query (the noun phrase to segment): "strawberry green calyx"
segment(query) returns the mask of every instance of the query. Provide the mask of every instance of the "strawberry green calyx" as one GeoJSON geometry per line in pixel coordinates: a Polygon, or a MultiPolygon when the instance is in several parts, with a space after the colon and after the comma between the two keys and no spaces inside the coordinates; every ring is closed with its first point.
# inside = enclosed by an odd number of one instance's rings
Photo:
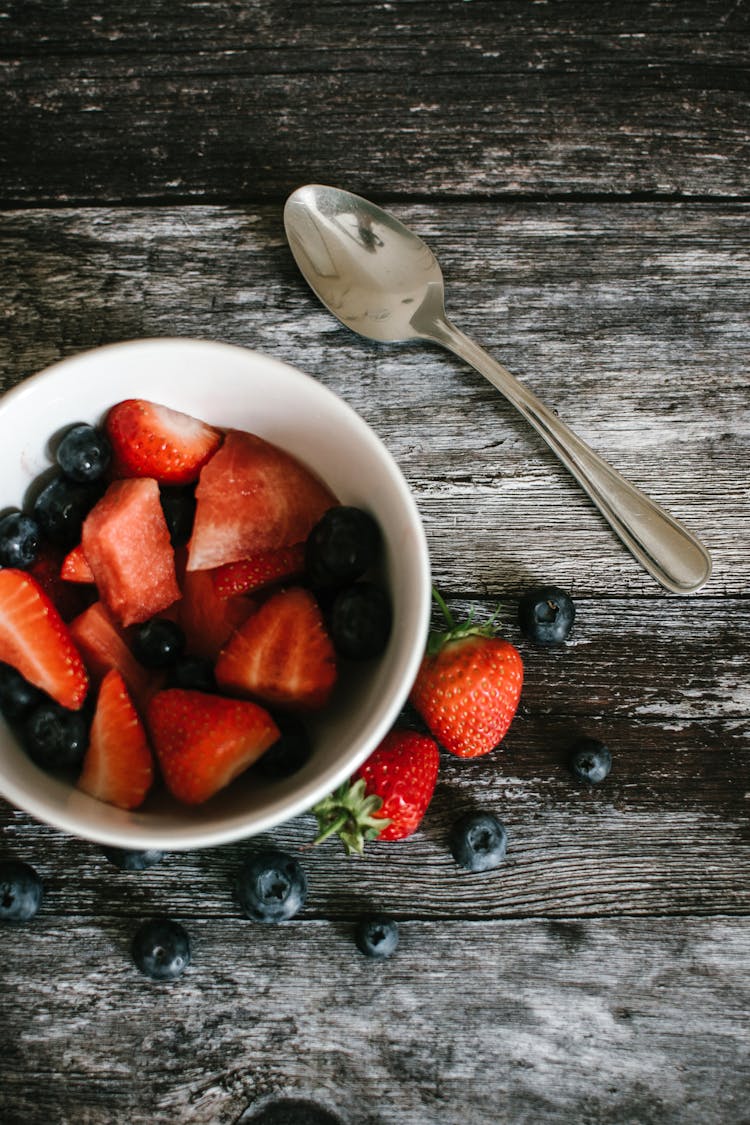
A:
{"type": "Polygon", "coordinates": [[[481,624],[475,622],[471,616],[465,621],[457,624],[444,600],[437,590],[433,587],[432,594],[442,613],[446,623],[446,628],[441,630],[431,630],[429,634],[426,649],[427,655],[434,656],[449,642],[472,636],[492,636],[494,623],[499,611],[499,607],[487,623],[481,624]]]}
{"type": "Polygon", "coordinates": [[[365,842],[376,839],[391,821],[387,818],[374,816],[382,806],[383,800],[375,794],[367,795],[365,780],[360,778],[353,783],[345,782],[336,790],[313,807],[312,812],[318,822],[319,832],[313,844],[319,844],[334,834],[339,836],[348,855],[362,855],[365,842]]]}

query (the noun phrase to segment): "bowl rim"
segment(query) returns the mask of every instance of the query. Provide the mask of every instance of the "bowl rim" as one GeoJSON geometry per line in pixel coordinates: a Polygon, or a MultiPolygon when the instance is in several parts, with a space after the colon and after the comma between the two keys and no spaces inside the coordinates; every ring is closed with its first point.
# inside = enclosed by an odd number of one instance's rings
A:
{"type": "Polygon", "coordinates": [[[310,810],[317,801],[349,778],[391,729],[408,696],[424,654],[431,614],[431,578],[429,554],[425,532],[415,499],[396,460],[370,425],[337,393],[300,368],[259,351],[234,344],[191,336],[158,336],[119,341],[79,351],[25,377],[0,396],[0,427],[7,409],[78,364],[93,362],[98,356],[117,351],[177,348],[222,351],[284,372],[286,378],[314,384],[317,392],[343,412],[362,439],[375,449],[386,470],[413,531],[419,575],[418,603],[413,607],[417,623],[414,641],[402,663],[401,687],[394,695],[356,754],[326,770],[321,780],[313,778],[297,793],[277,798],[268,808],[254,814],[252,827],[242,821],[239,813],[225,826],[202,826],[199,820],[170,828],[156,829],[133,825],[125,832],[81,825],[74,811],[64,807],[49,808],[49,800],[38,799],[0,773],[0,796],[35,819],[84,840],[129,850],[156,848],[166,851],[181,851],[226,844],[262,834],[310,810]]]}

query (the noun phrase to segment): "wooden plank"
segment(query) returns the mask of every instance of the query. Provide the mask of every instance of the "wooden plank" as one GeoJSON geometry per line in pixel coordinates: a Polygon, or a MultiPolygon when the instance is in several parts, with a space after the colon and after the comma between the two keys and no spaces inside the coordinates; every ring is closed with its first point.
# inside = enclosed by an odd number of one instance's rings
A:
{"type": "Polygon", "coordinates": [[[144,979],[128,964],[127,951],[135,921],[79,922],[61,918],[27,928],[5,944],[4,994],[15,998],[4,1010],[2,1029],[3,1108],[5,1121],[150,1125],[163,1122],[226,1125],[275,1098],[304,1096],[334,1112],[345,1125],[406,1125],[515,1122],[595,1122],[599,1125],[725,1125],[744,1121],[747,1084],[748,937],[745,922],[731,919],[535,920],[489,924],[402,922],[400,950],[389,963],[369,963],[353,948],[350,924],[294,921],[274,929],[238,919],[191,919],[194,963],[179,983],[164,988],[144,979]]]}
{"type": "Polygon", "coordinates": [[[306,814],[255,840],[210,850],[174,854],[141,878],[115,873],[97,845],[74,840],[3,804],[0,810],[6,849],[38,867],[50,886],[47,909],[51,913],[101,917],[129,915],[151,901],[182,916],[223,917],[235,911],[232,886],[246,851],[271,843],[301,856],[312,888],[307,914],[317,918],[348,918],[357,899],[374,902],[401,917],[442,918],[615,917],[623,915],[747,914],[750,909],[750,842],[748,838],[746,768],[748,720],[689,724],[543,719],[518,716],[503,750],[469,763],[443,753],[435,796],[420,831],[406,843],[370,845],[362,859],[347,859],[338,840],[310,850],[316,831],[313,817],[306,814]],[[505,823],[511,840],[507,861],[488,878],[468,877],[455,866],[447,846],[450,827],[460,812],[489,808],[505,823]],[[582,733],[605,738],[614,755],[613,773],[602,787],[584,790],[573,783],[567,768],[568,747],[582,733]]]}
{"type": "Polygon", "coordinates": [[[507,196],[582,193],[746,197],[748,156],[747,18],[742,5],[710,0],[705,5],[568,3],[549,5],[435,2],[383,4],[337,2],[278,6],[275,0],[207,5],[186,0],[174,8],[147,2],[131,11],[112,5],[8,4],[0,6],[4,45],[0,65],[4,127],[0,141],[0,203],[177,199],[240,201],[279,198],[305,179],[340,182],[367,194],[507,196]]]}
{"type": "MultiPolygon", "coordinates": [[[[620,546],[591,505],[539,439],[486,382],[452,357],[434,348],[371,346],[343,328],[317,304],[296,269],[284,240],[279,206],[244,209],[202,206],[186,208],[25,210],[6,213],[0,222],[4,268],[0,283],[5,332],[0,343],[1,384],[4,388],[62,356],[112,340],[155,335],[189,335],[229,340],[293,363],[327,383],[367,419],[397,459],[415,493],[427,532],[436,582],[450,591],[494,596],[516,592],[532,580],[557,581],[581,597],[654,595],[659,589],[620,546]]],[[[703,596],[746,595],[750,563],[739,529],[748,524],[746,322],[749,263],[747,208],[632,204],[509,205],[464,203],[392,206],[430,242],[444,266],[450,312],[456,322],[505,362],[617,467],[705,539],[714,556],[715,573],[703,596]]],[[[678,621],[686,603],[677,600],[670,611],[678,621]]]]}

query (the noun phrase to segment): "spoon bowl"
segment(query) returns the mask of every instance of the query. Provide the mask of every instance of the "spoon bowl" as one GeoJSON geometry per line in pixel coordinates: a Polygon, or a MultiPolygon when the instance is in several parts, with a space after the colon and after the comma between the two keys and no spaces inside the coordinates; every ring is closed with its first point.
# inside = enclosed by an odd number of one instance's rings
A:
{"type": "Polygon", "coordinates": [[[487,378],[534,428],[572,474],[634,557],[664,588],[679,594],[693,593],[704,585],[711,573],[711,556],[699,540],[672,516],[619,473],[580,438],[508,370],[450,322],[445,313],[443,276],[436,258],[421,238],[380,207],[353,193],[323,185],[307,185],[296,190],[285,203],[284,222],[289,245],[302,274],[324,305],[345,325],[366,338],[379,342],[431,341],[449,349],[487,378]]]}
{"type": "Polygon", "coordinates": [[[393,216],[363,198],[329,187],[309,184],[295,192],[286,203],[284,217],[287,238],[299,268],[324,305],[346,326],[369,339],[379,342],[405,342],[424,336],[414,324],[415,314],[435,291],[443,292],[442,271],[433,253],[423,241],[393,216]]]}

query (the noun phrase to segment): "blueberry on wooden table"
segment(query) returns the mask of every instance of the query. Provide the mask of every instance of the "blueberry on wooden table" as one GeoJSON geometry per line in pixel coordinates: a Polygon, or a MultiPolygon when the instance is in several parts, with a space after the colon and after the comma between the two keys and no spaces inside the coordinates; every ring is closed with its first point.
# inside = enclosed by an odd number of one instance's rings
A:
{"type": "Polygon", "coordinates": [[[519,625],[524,635],[529,639],[539,644],[551,646],[563,643],[569,636],[572,630],[575,618],[575,606],[570,596],[563,590],[555,586],[543,586],[529,590],[520,598],[518,614],[519,625]]]}
{"type": "Polygon", "coordinates": [[[449,837],[449,846],[454,859],[459,866],[470,872],[486,871],[495,868],[501,864],[506,855],[508,838],[506,829],[500,820],[491,812],[480,811],[465,814],[452,824],[449,837]]]}
{"type": "Polygon", "coordinates": [[[237,882],[237,892],[240,905],[249,919],[265,923],[279,923],[294,917],[304,904],[307,896],[307,878],[301,865],[292,855],[276,849],[265,849],[249,857],[241,869],[237,882]]]}
{"type": "Polygon", "coordinates": [[[40,543],[41,531],[38,521],[31,516],[19,511],[12,511],[0,518],[0,566],[21,569],[29,569],[37,559],[40,543]]]}
{"type": "Polygon", "coordinates": [[[19,860],[9,859],[0,861],[0,921],[11,922],[25,922],[34,917],[40,906],[43,894],[43,884],[37,872],[29,865],[19,860]]]}
{"type": "Polygon", "coordinates": [[[81,423],[73,426],[64,434],[56,450],[56,461],[62,472],[69,480],[79,483],[89,483],[101,479],[109,466],[112,454],[111,445],[107,436],[104,432],[86,423],[81,423]]]}
{"type": "Polygon", "coordinates": [[[579,740],[571,750],[570,767],[575,779],[590,784],[597,784],[604,780],[610,773],[612,762],[611,752],[603,742],[587,737],[579,740]]]}
{"type": "Polygon", "coordinates": [[[380,913],[362,917],[357,923],[355,931],[355,942],[358,948],[365,956],[375,959],[384,959],[390,957],[396,950],[399,940],[399,931],[397,921],[388,915],[380,913]]]}
{"type": "Polygon", "coordinates": [[[190,939],[186,931],[178,922],[166,917],[157,917],[144,922],[135,935],[132,945],[132,956],[137,968],[145,975],[157,981],[171,981],[181,976],[191,961],[190,939]]]}

